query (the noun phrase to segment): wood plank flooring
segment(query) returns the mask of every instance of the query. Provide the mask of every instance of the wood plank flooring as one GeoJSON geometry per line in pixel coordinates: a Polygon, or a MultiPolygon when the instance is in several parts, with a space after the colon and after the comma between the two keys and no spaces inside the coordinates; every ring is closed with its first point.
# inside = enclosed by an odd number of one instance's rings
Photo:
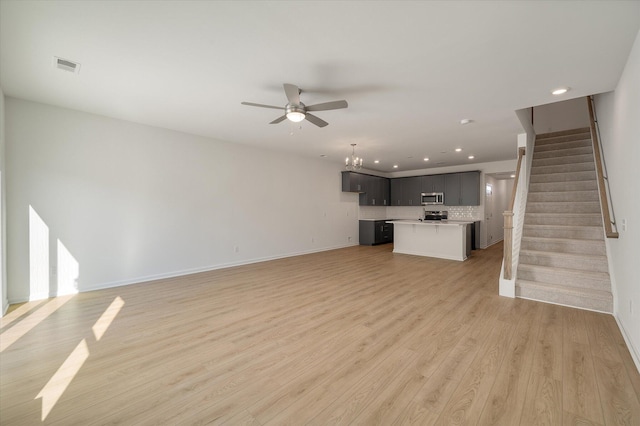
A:
{"type": "Polygon", "coordinates": [[[334,424],[429,425],[472,424],[487,425],[640,425],[640,378],[612,316],[525,300],[498,297],[497,291],[502,245],[477,251],[465,262],[393,254],[391,245],[342,249],[14,306],[1,322],[0,385],[0,424],[9,425],[63,424],[68,425],[139,424],[320,425],[334,424]]]}

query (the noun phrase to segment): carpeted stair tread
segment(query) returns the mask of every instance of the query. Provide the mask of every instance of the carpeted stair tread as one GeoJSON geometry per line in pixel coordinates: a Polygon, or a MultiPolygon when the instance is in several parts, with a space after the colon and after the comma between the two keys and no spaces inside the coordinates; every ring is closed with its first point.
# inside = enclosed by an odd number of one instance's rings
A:
{"type": "Polygon", "coordinates": [[[534,191],[529,193],[528,198],[529,202],[558,202],[565,201],[569,202],[590,201],[599,201],[599,196],[597,190],[591,190],[571,191],[534,191]]]}
{"type": "Polygon", "coordinates": [[[589,162],[593,163],[593,153],[583,154],[567,156],[553,157],[549,158],[533,159],[532,164],[533,167],[532,172],[536,167],[541,166],[556,165],[589,162]]]}
{"type": "Polygon", "coordinates": [[[561,286],[523,280],[516,280],[516,296],[545,302],[577,307],[604,312],[611,313],[613,306],[613,300],[611,292],[587,289],[577,289],[573,287],[561,286]]]}
{"type": "Polygon", "coordinates": [[[610,286],[610,278],[607,272],[584,271],[568,268],[526,264],[520,264],[518,268],[518,278],[528,281],[532,281],[574,287],[607,291],[610,286]]]}
{"type": "Polygon", "coordinates": [[[546,213],[544,212],[553,213],[596,213],[596,214],[600,212],[600,206],[599,201],[573,201],[569,202],[565,201],[543,201],[539,202],[529,202],[527,205],[527,211],[531,213],[546,213]]]}
{"type": "Polygon", "coordinates": [[[547,150],[539,149],[533,152],[533,161],[546,159],[551,158],[563,158],[570,157],[576,155],[593,155],[593,148],[589,145],[584,144],[580,143],[581,144],[563,145],[560,147],[556,147],[552,149],[550,146],[547,150]]]}
{"type": "Polygon", "coordinates": [[[556,182],[544,182],[530,183],[529,188],[529,193],[536,192],[558,192],[573,191],[596,190],[598,189],[597,182],[594,178],[593,180],[568,181],[556,182]]]}
{"type": "Polygon", "coordinates": [[[552,252],[533,250],[521,250],[519,255],[521,264],[535,265],[555,267],[565,267],[571,269],[578,269],[584,271],[604,272],[608,273],[608,268],[607,257],[603,255],[580,254],[552,252]]]}
{"type": "Polygon", "coordinates": [[[535,174],[531,174],[530,179],[530,183],[557,182],[573,181],[588,180],[596,180],[596,173],[593,169],[592,171],[559,172],[553,173],[535,174]]]}
{"type": "Polygon", "coordinates": [[[521,247],[526,250],[534,250],[554,252],[580,254],[606,255],[606,248],[603,240],[580,240],[564,238],[534,237],[522,236],[521,247]]]}
{"type": "Polygon", "coordinates": [[[523,236],[530,237],[538,237],[563,238],[581,240],[598,240],[603,238],[604,230],[602,226],[597,226],[565,225],[530,224],[529,224],[523,224],[523,236]]]}

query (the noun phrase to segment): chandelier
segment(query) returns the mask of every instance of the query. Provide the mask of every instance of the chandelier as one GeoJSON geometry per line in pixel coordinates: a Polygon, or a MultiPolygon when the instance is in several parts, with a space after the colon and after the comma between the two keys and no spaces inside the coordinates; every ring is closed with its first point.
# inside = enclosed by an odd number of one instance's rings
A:
{"type": "Polygon", "coordinates": [[[355,148],[356,144],[354,143],[350,145],[352,146],[352,152],[351,156],[346,158],[346,169],[351,171],[360,170],[362,167],[363,163],[363,159],[356,156],[355,153],[355,148]]]}

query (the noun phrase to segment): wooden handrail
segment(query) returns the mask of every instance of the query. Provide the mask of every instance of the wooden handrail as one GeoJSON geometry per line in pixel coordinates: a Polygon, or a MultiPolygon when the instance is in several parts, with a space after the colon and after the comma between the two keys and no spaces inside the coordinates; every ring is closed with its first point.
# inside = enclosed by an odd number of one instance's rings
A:
{"type": "Polygon", "coordinates": [[[518,149],[518,158],[514,184],[508,210],[503,213],[504,219],[504,244],[503,246],[504,250],[503,254],[504,266],[504,278],[511,281],[513,273],[512,269],[513,231],[513,212],[518,185],[522,162],[522,160],[526,152],[525,146],[518,149]]]}
{"type": "Polygon", "coordinates": [[[602,163],[603,165],[602,157],[595,121],[595,116],[590,96],[587,99],[590,122],[590,129],[594,155],[596,171],[598,183],[598,188],[605,229],[606,238],[618,238],[619,236],[618,232],[614,231],[612,227],[613,223],[611,219],[607,194],[605,184],[605,178],[602,163]]]}

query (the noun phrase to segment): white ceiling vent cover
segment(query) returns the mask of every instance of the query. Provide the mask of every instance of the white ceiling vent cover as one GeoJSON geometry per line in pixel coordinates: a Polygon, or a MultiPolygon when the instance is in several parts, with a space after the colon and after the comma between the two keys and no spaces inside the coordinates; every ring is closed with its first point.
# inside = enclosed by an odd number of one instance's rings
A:
{"type": "Polygon", "coordinates": [[[80,69],[80,64],[69,60],[54,56],[54,67],[64,71],[70,72],[78,74],[80,69]]]}

